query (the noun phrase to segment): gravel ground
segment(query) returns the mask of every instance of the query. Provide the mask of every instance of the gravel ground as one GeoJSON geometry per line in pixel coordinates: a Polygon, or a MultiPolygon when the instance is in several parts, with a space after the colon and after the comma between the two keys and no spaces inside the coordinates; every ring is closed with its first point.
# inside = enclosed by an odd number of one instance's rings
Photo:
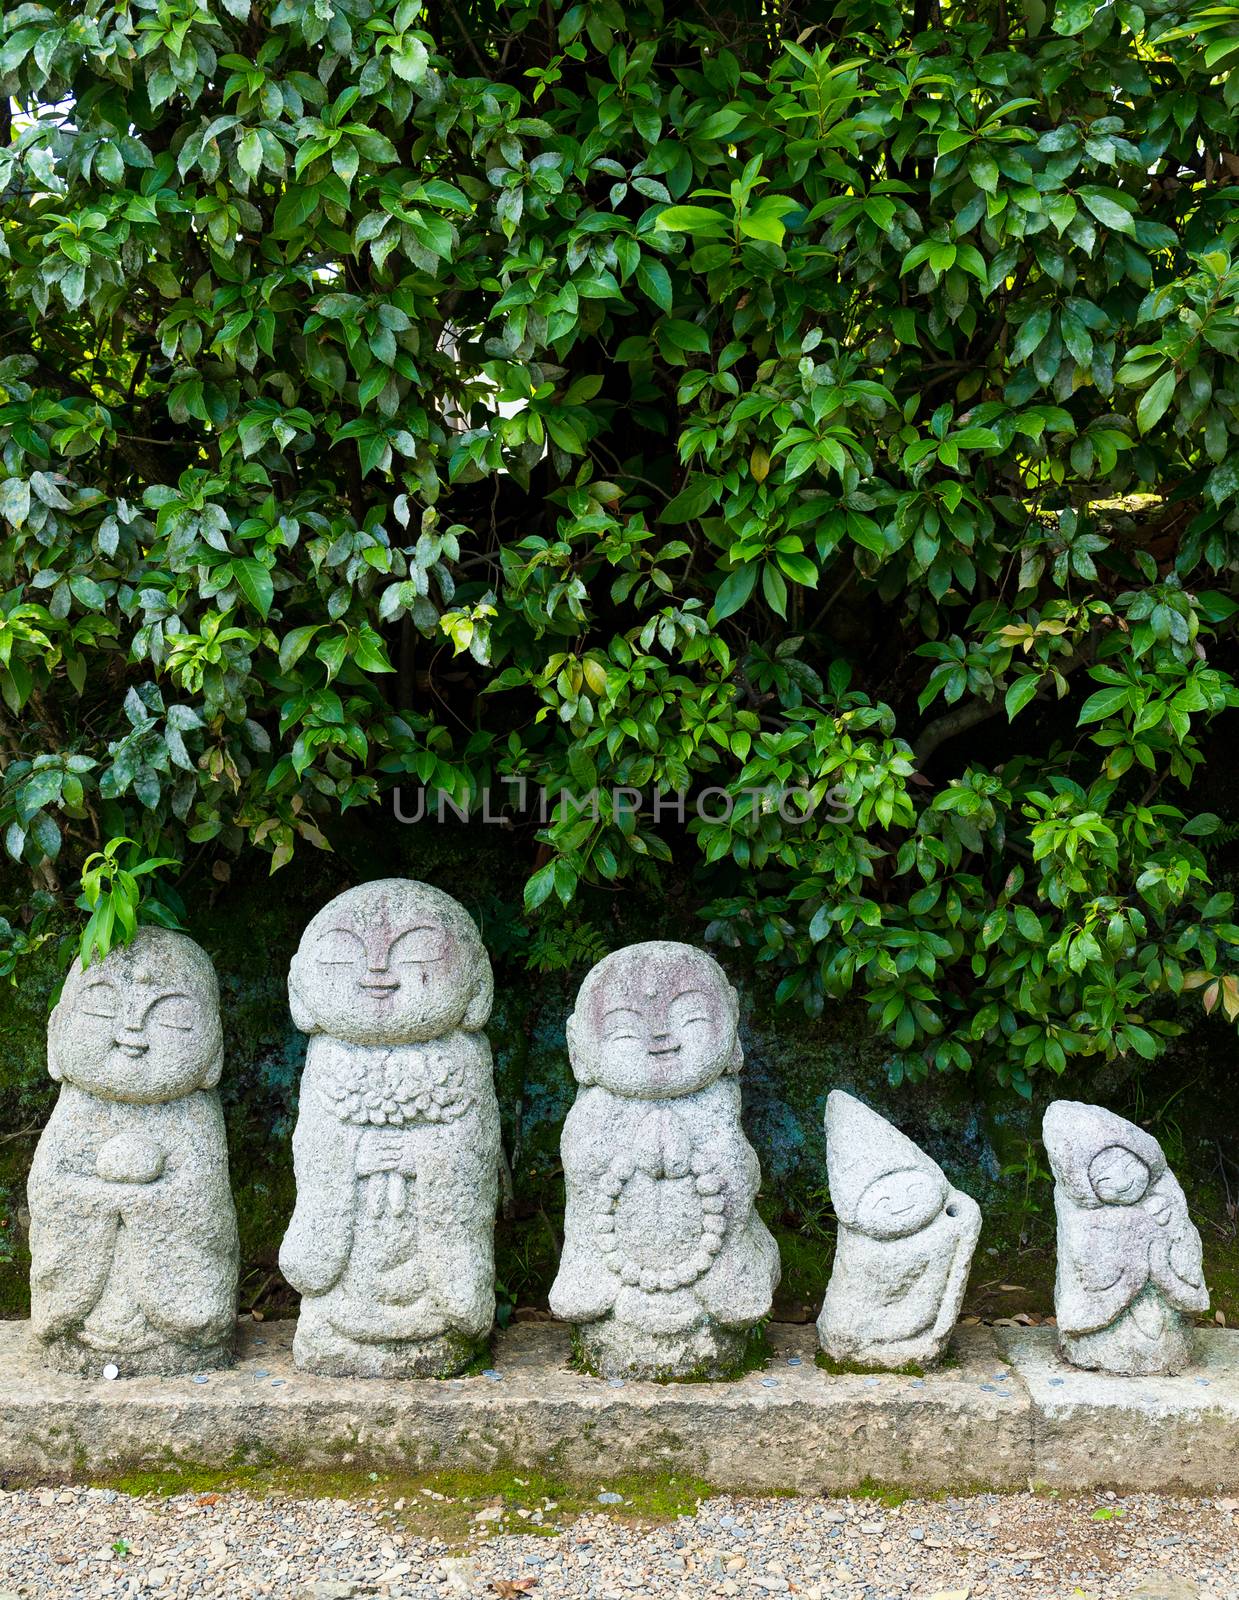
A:
{"type": "Polygon", "coordinates": [[[262,1498],[239,1492],[136,1498],[105,1488],[0,1491],[0,1600],[94,1600],[98,1597],[277,1596],[282,1600],[401,1600],[635,1600],[799,1594],[810,1600],[873,1600],[907,1596],[959,1600],[986,1597],[1188,1600],[1192,1595],[1239,1600],[1239,1500],[1158,1497],[987,1495],[886,1506],[874,1499],[843,1500],[711,1498],[695,1514],[661,1526],[633,1522],[622,1505],[566,1516],[553,1500],[523,1506],[456,1501],[422,1487],[411,1500],[306,1499],[278,1492],[262,1498]],[[448,1539],[411,1531],[420,1516],[456,1516],[448,1539]]]}

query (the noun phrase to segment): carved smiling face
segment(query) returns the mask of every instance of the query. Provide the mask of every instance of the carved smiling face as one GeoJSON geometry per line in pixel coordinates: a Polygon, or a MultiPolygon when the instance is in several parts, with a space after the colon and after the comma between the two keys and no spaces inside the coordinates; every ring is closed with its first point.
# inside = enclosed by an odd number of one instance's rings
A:
{"type": "Polygon", "coordinates": [[[480,1029],[489,1015],[493,987],[489,962],[473,922],[461,906],[440,890],[411,880],[387,879],[361,885],[335,898],[308,924],[292,964],[289,982],[293,1018],[300,1029],[360,1044],[399,1044],[433,1039],[458,1027],[480,1029]]]}
{"type": "Polygon", "coordinates": [[[1090,1163],[1088,1171],[1089,1180],[1094,1193],[1103,1205],[1134,1205],[1142,1199],[1148,1189],[1151,1176],[1149,1168],[1136,1154],[1120,1145],[1111,1145],[1098,1153],[1090,1163]]]}
{"type": "Polygon", "coordinates": [[[576,1078],[584,1084],[596,1083],[614,1093],[635,1098],[660,1098],[691,1094],[740,1066],[736,995],[718,964],[707,954],[687,945],[653,940],[621,949],[597,964],[586,977],[568,1025],[569,1050],[576,1078]]]}
{"type": "Polygon", "coordinates": [[[206,954],[188,937],[165,929],[143,928],[129,946],[116,949],[84,971],[75,961],[49,1025],[49,1072],[103,1099],[139,1104],[173,1101],[199,1088],[215,1087],[222,1067],[222,1038],[215,973],[206,954]]]}
{"type": "Polygon", "coordinates": [[[944,1204],[943,1184],[936,1182],[932,1174],[918,1168],[890,1171],[871,1182],[861,1196],[852,1225],[860,1232],[880,1241],[902,1238],[920,1231],[938,1216],[944,1204]]]}

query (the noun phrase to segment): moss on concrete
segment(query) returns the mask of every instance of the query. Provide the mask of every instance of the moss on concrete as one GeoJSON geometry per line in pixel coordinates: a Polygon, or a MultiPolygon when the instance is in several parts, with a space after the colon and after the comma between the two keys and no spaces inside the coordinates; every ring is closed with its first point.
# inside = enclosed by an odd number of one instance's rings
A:
{"type": "MultiPolygon", "coordinates": [[[[748,1330],[740,1356],[733,1362],[703,1364],[686,1374],[654,1372],[639,1380],[663,1384],[703,1383],[732,1381],[765,1367],[771,1356],[765,1321],[748,1330]]],[[[579,1331],[575,1326],[572,1333],[570,1363],[574,1370],[595,1379],[603,1376],[588,1359],[579,1331]]]]}
{"type": "Polygon", "coordinates": [[[505,1465],[484,1473],[438,1472],[411,1474],[371,1471],[356,1467],[331,1471],[237,1465],[221,1469],[192,1464],[174,1464],[161,1469],[90,1479],[91,1485],[135,1496],[216,1495],[238,1491],[261,1497],[280,1494],[306,1498],[342,1498],[372,1504],[410,1532],[456,1544],[475,1538],[509,1534],[550,1534],[585,1513],[596,1513],[634,1524],[663,1523],[694,1514],[702,1500],[720,1491],[699,1478],[666,1473],[631,1475],[588,1484],[505,1465]],[[499,1519],[477,1522],[478,1513],[491,1507],[506,1514],[499,1519]],[[541,1524],[519,1515],[519,1511],[542,1512],[541,1524]],[[599,1502],[602,1492],[620,1496],[619,1502],[599,1502]]]}
{"type": "Polygon", "coordinates": [[[902,1376],[916,1378],[924,1377],[926,1369],[919,1364],[910,1362],[894,1368],[874,1366],[851,1362],[837,1362],[825,1352],[820,1350],[815,1354],[814,1361],[817,1367],[833,1376],[861,1375],[866,1376],[902,1376]]]}

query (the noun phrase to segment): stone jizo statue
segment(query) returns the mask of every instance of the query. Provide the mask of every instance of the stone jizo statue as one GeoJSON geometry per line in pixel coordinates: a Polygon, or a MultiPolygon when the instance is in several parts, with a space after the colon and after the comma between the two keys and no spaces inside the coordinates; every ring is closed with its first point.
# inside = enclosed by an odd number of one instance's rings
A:
{"type": "Polygon", "coordinates": [[[856,1098],[837,1090],[829,1094],[825,1118],[829,1189],[839,1223],[835,1261],[817,1327],[822,1348],[834,1361],[894,1370],[909,1364],[929,1366],[943,1355],[958,1317],[981,1224],[980,1209],[969,1196],[951,1187],[940,1168],[900,1131],[856,1098]]]}
{"type": "Polygon", "coordinates": [[[490,963],[474,922],[457,902],[435,887],[405,879],[385,879],[352,888],[333,900],[309,922],[292,963],[288,987],[294,1023],[310,1036],[293,1145],[298,1200],[279,1257],[284,1276],[303,1295],[293,1351],[298,1366],[327,1374],[396,1377],[446,1376],[467,1366],[491,1328],[494,1311],[493,1239],[500,1141],[490,1046],[484,1033],[493,995],[490,963]]]}
{"type": "Polygon", "coordinates": [[[32,1328],[50,1366],[88,1376],[176,1374],[224,1365],[233,1359],[239,1248],[223,1119],[216,1087],[223,1065],[217,979],[208,956],[183,933],[144,926],[128,946],[115,948],[84,971],[76,960],[49,1022],[48,1071],[63,1087],[35,1155],[29,1178],[32,1328]]]}
{"type": "Polygon", "coordinates": [[[1201,1239],[1190,1219],[1184,1194],[1155,1138],[1138,1126],[1101,1107],[1062,1099],[1051,1104],[1045,1114],[1042,1133],[1056,1182],[1057,1262],[1055,1302],[1060,1352],[1067,1361],[1084,1368],[1139,1375],[1177,1372],[1190,1364],[1193,1356],[1193,1315],[1208,1311],[1209,1299],[1203,1276],[1201,1239]]]}
{"type": "Polygon", "coordinates": [[[724,1374],[742,1359],[751,1327],[768,1313],[779,1277],[778,1248],[753,1207],[760,1182],[759,1163],[740,1126],[738,999],[718,964],[706,953],[686,944],[658,941],[632,945],[602,959],[585,978],[566,1030],[571,1061],[580,1089],[561,1136],[567,1199],[563,1255],[549,1301],[555,1314],[577,1325],[582,1355],[590,1369],[608,1376],[675,1376],[724,1374]]]}

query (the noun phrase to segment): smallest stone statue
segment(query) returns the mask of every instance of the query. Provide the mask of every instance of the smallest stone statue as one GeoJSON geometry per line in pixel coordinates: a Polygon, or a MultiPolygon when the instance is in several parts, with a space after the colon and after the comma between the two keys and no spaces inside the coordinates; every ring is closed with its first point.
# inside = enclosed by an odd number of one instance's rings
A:
{"type": "Polygon", "coordinates": [[[837,1090],[829,1094],[825,1118],[829,1190],[839,1223],[835,1261],[817,1326],[821,1347],[833,1361],[890,1370],[910,1364],[928,1366],[940,1359],[956,1325],[982,1217],[974,1199],[950,1186],[940,1168],[900,1131],[856,1098],[837,1090]]]}
{"type": "Polygon", "coordinates": [[[63,1087],[35,1154],[29,1178],[32,1328],[50,1366],[88,1376],[171,1375],[230,1363],[235,1332],[238,1244],[223,1119],[216,1087],[222,1070],[223,1048],[216,975],[206,953],[183,933],[144,926],[128,946],[116,948],[85,970],[75,960],[49,1023],[48,1068],[63,1087]]]}
{"type": "Polygon", "coordinates": [[[1200,1237],[1190,1218],[1185,1197],[1156,1139],[1138,1126],[1099,1106],[1063,1100],[1050,1104],[1043,1119],[1043,1137],[1056,1182],[1057,1256],[1055,1303],[1060,1354],[1077,1367],[1134,1375],[1175,1373],[1190,1365],[1194,1350],[1192,1315],[1209,1310],[1200,1237]]]}
{"type": "Polygon", "coordinates": [[[768,1313],[779,1276],[778,1248],[753,1206],[760,1182],[759,1163],[740,1126],[738,996],[714,958],[690,945],[654,940],[626,947],[604,958],[585,976],[567,1030],[570,1059],[580,1089],[561,1136],[566,1195],[564,1250],[549,1302],[555,1314],[576,1324],[581,1350],[591,1369],[605,1376],[656,1377],[723,1376],[741,1363],[752,1326],[768,1313]]]}

